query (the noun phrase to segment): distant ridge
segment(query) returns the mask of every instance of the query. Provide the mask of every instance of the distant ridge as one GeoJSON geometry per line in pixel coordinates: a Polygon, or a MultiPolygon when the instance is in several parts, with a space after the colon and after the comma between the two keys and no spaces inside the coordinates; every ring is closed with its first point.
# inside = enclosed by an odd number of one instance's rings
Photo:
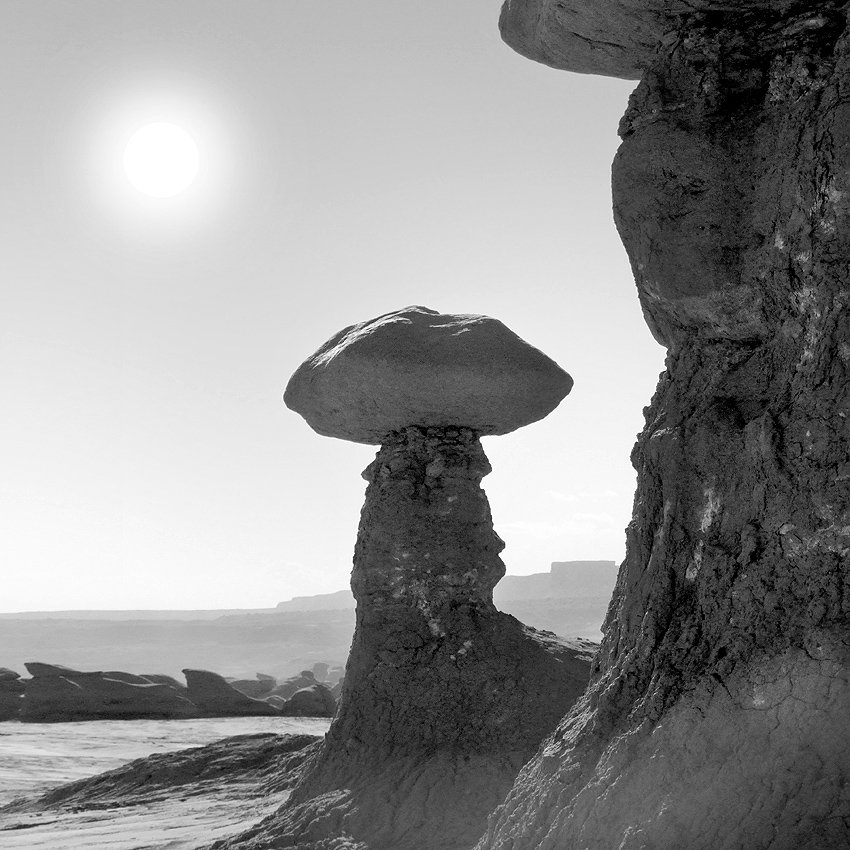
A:
{"type": "Polygon", "coordinates": [[[114,621],[137,620],[179,620],[183,621],[200,620],[211,620],[226,616],[241,615],[256,613],[274,613],[276,608],[258,608],[256,609],[136,609],[90,610],[34,611],[0,613],[0,619],[33,620],[57,619],[74,620],[105,620],[114,621]]]}
{"type": "MultiPolygon", "coordinates": [[[[216,670],[229,677],[248,678],[258,669],[278,677],[288,677],[319,662],[343,665],[348,654],[354,628],[354,600],[347,589],[335,593],[298,597],[268,609],[59,611],[0,614],[0,667],[19,668],[24,663],[40,657],[79,670],[154,670],[178,677],[183,667],[216,670]]],[[[549,572],[522,576],[506,576],[495,588],[496,606],[529,626],[549,630],[566,638],[583,637],[598,641],[618,571],[613,561],[555,561],[549,572]]]]}
{"type": "MultiPolygon", "coordinates": [[[[536,599],[551,600],[565,598],[610,597],[616,577],[616,562],[609,560],[553,561],[549,572],[524,575],[506,575],[494,589],[494,601],[498,604],[536,599]]],[[[277,604],[276,610],[285,612],[351,609],[356,605],[350,590],[346,589],[331,593],[308,596],[297,596],[277,604]]]]}

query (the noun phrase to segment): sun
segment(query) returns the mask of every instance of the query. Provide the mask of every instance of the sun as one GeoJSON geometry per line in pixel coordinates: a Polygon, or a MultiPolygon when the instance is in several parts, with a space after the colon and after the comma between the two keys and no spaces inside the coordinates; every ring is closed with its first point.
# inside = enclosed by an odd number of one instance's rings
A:
{"type": "Polygon", "coordinates": [[[189,133],[175,124],[164,122],[156,122],[140,127],[129,140],[124,151],[123,163],[126,175],[132,185],[143,194],[158,198],[167,198],[180,194],[191,185],[198,173],[200,162],[198,147],[189,133]]]}

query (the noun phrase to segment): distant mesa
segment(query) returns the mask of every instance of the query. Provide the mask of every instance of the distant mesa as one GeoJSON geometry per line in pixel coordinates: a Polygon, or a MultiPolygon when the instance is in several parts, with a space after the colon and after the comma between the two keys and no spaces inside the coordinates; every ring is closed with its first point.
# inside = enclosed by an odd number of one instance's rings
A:
{"type": "MultiPolygon", "coordinates": [[[[493,596],[495,602],[500,605],[531,600],[545,601],[594,597],[603,597],[607,606],[616,578],[616,562],[611,560],[552,561],[550,572],[521,575],[506,575],[494,589],[493,596]]],[[[289,600],[278,603],[277,611],[303,611],[336,610],[354,608],[356,603],[354,596],[349,589],[309,596],[296,596],[289,600]]]]}
{"type": "Polygon", "coordinates": [[[318,434],[368,444],[380,444],[388,434],[412,425],[425,428],[467,427],[479,435],[505,434],[547,416],[571,390],[572,378],[553,361],[495,319],[483,315],[443,314],[425,307],[411,306],[350,326],[335,334],[299,367],[290,379],[283,398],[288,407],[301,414],[318,434]]]}

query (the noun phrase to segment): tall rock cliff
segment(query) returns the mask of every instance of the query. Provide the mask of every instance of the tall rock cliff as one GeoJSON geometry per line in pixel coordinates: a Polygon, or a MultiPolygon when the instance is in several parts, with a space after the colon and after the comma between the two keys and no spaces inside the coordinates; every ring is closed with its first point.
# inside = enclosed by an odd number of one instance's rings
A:
{"type": "Polygon", "coordinates": [[[850,845],[850,638],[850,200],[850,41],[845,4],[834,2],[654,2],[508,2],[502,11],[504,38],[526,56],[565,69],[641,78],[619,128],[623,141],[612,170],[615,220],[630,257],[646,321],[670,354],[633,455],[639,482],[626,550],[589,689],[520,777],[478,846],[483,850],[743,848],[844,848],[850,845]]]}

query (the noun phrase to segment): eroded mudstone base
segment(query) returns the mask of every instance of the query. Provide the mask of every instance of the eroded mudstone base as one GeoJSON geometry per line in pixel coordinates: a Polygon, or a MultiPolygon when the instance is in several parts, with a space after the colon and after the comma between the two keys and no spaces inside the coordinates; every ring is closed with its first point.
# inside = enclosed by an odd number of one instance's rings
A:
{"type": "Polygon", "coordinates": [[[826,635],[814,636],[807,650],[789,650],[777,657],[756,659],[724,681],[707,681],[680,699],[656,726],[648,721],[614,735],[597,759],[594,770],[577,785],[573,778],[587,766],[574,744],[585,731],[590,714],[575,710],[538,757],[521,772],[513,795],[499,815],[499,824],[482,843],[482,847],[545,850],[594,847],[712,850],[768,848],[772,850],[818,850],[850,846],[850,740],[846,734],[850,708],[850,679],[847,647],[826,635]]]}
{"type": "Polygon", "coordinates": [[[358,602],[356,628],[339,709],[320,753],[283,810],[227,847],[369,848],[373,850],[458,850],[472,846],[485,829],[487,815],[503,799],[519,770],[584,689],[595,644],[563,641],[552,634],[530,629],[492,606],[492,589],[505,570],[498,554],[504,546],[493,530],[489,506],[479,482],[490,468],[476,435],[467,429],[410,429],[391,435],[364,475],[369,481],[356,550],[352,586],[358,602]]]}

